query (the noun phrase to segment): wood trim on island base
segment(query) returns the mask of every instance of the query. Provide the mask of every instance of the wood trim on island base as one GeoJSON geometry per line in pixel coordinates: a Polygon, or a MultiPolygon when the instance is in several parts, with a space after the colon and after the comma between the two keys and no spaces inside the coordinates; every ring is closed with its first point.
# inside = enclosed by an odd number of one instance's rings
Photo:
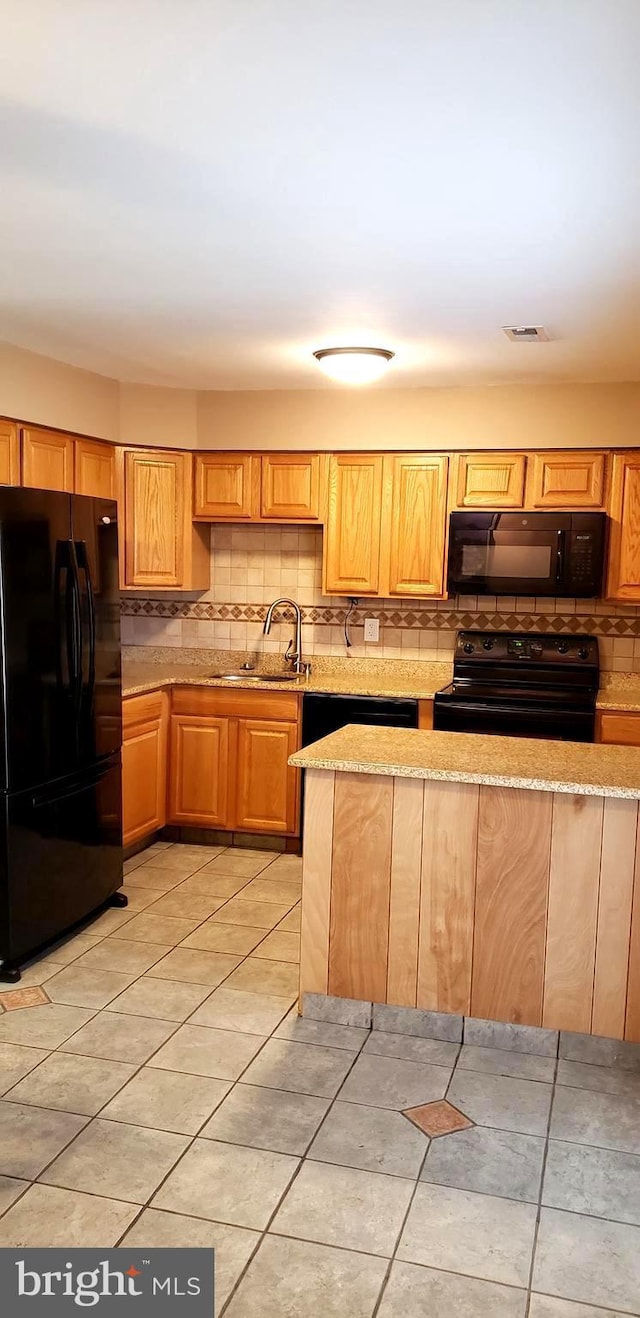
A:
{"type": "Polygon", "coordinates": [[[307,773],[300,994],[311,993],[640,1042],[640,852],[637,801],[623,799],[309,769],[307,773]]]}

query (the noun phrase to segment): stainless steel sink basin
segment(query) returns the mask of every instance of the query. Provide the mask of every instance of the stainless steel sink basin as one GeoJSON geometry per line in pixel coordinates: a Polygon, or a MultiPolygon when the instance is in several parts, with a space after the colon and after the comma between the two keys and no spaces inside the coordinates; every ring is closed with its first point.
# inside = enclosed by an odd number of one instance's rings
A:
{"type": "Polygon", "coordinates": [[[225,672],[217,672],[210,674],[210,678],[223,680],[231,682],[293,682],[298,681],[301,675],[293,673],[272,674],[245,672],[237,672],[233,673],[225,672]]]}

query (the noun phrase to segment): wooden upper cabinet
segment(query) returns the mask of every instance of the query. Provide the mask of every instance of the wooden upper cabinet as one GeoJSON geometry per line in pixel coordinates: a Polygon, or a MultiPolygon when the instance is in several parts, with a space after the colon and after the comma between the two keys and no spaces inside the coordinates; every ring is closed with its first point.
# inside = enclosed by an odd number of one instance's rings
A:
{"type": "Polygon", "coordinates": [[[524,496],[526,457],[524,453],[476,453],[467,455],[462,454],[457,457],[457,477],[453,492],[452,506],[462,508],[521,508],[524,504],[524,496]]]}
{"type": "Polygon", "coordinates": [[[329,466],[329,496],[323,548],[323,592],[328,595],[375,595],[379,593],[383,478],[383,455],[351,454],[331,455],[329,466]]]}
{"type": "Polygon", "coordinates": [[[17,425],[11,421],[0,419],[0,485],[20,485],[20,447],[18,429],[17,425]]]}
{"type": "Polygon", "coordinates": [[[385,504],[388,521],[387,539],[389,556],[388,591],[389,595],[441,596],[443,591],[448,459],[445,455],[424,454],[390,456],[386,461],[392,496],[385,504]]]}
{"type": "Polygon", "coordinates": [[[195,455],[195,497],[194,512],[196,517],[224,521],[247,521],[257,517],[259,513],[260,458],[248,453],[220,453],[199,454],[195,455]]]}
{"type": "Polygon", "coordinates": [[[288,760],[297,748],[297,725],[291,722],[256,719],[239,719],[238,725],[236,829],[272,833],[295,834],[298,830],[298,772],[288,765],[288,760]]]}
{"type": "Polygon", "coordinates": [[[610,505],[609,570],[607,584],[607,598],[640,602],[640,450],[629,451],[613,454],[610,505]]]}
{"type": "Polygon", "coordinates": [[[604,452],[584,451],[571,451],[563,453],[544,452],[532,454],[529,458],[526,507],[535,508],[582,508],[597,509],[603,507],[605,494],[605,456],[604,452]]]}
{"type": "Polygon", "coordinates": [[[123,586],[130,588],[167,588],[191,590],[206,589],[210,580],[209,553],[205,528],[193,527],[191,504],[192,474],[192,454],[178,451],[123,449],[119,454],[124,501],[124,559],[123,586]]]}
{"type": "Polygon", "coordinates": [[[75,493],[106,499],[116,498],[115,477],[115,447],[109,444],[79,438],[75,443],[75,493]]]}
{"type": "Polygon", "coordinates": [[[24,486],[68,492],[74,492],[74,438],[66,434],[41,428],[22,428],[22,482],[24,486]]]}
{"type": "Polygon", "coordinates": [[[292,522],[317,521],[321,518],[320,502],[321,498],[321,459],[319,454],[278,454],[274,453],[261,457],[261,500],[260,511],[262,519],[292,522]]]}

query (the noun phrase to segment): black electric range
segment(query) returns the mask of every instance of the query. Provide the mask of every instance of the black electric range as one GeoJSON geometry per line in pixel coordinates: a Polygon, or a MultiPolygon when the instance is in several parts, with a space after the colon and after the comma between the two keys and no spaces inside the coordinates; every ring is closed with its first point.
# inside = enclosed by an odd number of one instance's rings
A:
{"type": "Polygon", "coordinates": [[[438,730],[590,742],[594,740],[595,709],[599,680],[598,638],[584,635],[531,634],[498,632],[460,631],[456,637],[453,682],[434,696],[434,729],[438,730]]]}

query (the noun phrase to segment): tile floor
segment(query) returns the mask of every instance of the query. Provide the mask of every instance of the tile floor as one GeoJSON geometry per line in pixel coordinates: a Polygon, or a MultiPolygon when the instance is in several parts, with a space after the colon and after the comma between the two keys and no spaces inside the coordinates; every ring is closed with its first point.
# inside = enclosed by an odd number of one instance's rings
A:
{"type": "Polygon", "coordinates": [[[27,969],[20,989],[43,987],[49,1003],[12,1009],[7,997],[0,1024],[0,1245],[216,1245],[218,1309],[230,1318],[423,1318],[613,1318],[640,1313],[640,1075],[573,1062],[298,1019],[295,1013],[301,861],[264,852],[156,844],[126,864],[127,910],[109,910],[27,969]],[[431,1140],[402,1110],[426,1107],[442,1121],[444,1098],[475,1124],[431,1140]]]}

